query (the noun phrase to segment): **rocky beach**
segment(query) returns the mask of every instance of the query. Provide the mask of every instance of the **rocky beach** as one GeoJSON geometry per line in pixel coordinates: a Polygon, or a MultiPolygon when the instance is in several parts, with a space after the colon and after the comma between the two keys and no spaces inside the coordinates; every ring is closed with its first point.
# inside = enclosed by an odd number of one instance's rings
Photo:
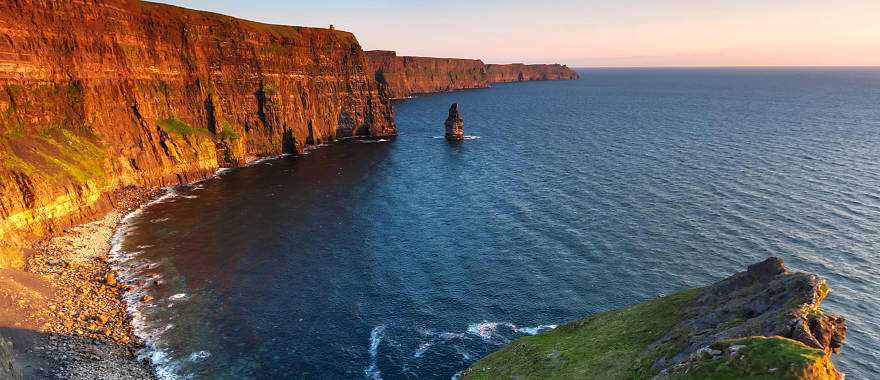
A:
{"type": "Polygon", "coordinates": [[[130,188],[120,192],[116,207],[101,219],[67,229],[58,235],[47,238],[33,245],[22,271],[5,269],[0,272],[0,298],[3,304],[2,327],[0,332],[13,343],[16,365],[26,378],[89,379],[149,379],[154,377],[149,365],[137,359],[137,352],[141,345],[133,333],[123,296],[128,286],[116,281],[116,275],[108,263],[108,254],[111,248],[111,239],[122,217],[155,195],[155,191],[130,188]]]}

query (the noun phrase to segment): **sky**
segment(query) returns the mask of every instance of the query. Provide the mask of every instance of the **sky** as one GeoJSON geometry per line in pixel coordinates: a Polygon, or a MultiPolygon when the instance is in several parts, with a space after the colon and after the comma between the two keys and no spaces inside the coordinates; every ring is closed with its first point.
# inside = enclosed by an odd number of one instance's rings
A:
{"type": "Polygon", "coordinates": [[[337,29],[353,32],[365,50],[395,50],[400,55],[477,58],[489,63],[562,63],[577,67],[742,66],[880,66],[880,0],[561,0],[505,0],[446,1],[402,0],[371,1],[199,0],[161,0],[167,3],[195,9],[207,10],[256,21],[278,24],[325,27],[334,24],[337,29]]]}

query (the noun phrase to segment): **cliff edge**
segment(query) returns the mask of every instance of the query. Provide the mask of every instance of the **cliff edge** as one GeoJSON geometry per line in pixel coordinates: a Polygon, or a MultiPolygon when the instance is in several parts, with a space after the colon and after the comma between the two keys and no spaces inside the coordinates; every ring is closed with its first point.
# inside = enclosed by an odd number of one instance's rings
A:
{"type": "Polygon", "coordinates": [[[382,137],[396,134],[390,102],[382,96],[359,43],[351,33],[336,30],[263,24],[212,13],[132,0],[97,0],[75,1],[23,0],[0,2],[0,267],[20,267],[23,261],[18,249],[35,239],[101,215],[117,201],[117,190],[131,186],[152,188],[196,181],[212,175],[220,167],[235,166],[257,157],[301,152],[306,146],[351,136],[382,137]]]}
{"type": "Polygon", "coordinates": [[[573,70],[564,65],[556,64],[485,64],[481,60],[471,59],[398,56],[394,51],[375,50],[366,52],[370,70],[389,98],[403,98],[418,94],[488,87],[492,83],[543,80],[577,80],[580,76],[573,70]]]}
{"type": "Polygon", "coordinates": [[[845,318],[823,312],[820,305],[829,292],[826,282],[812,274],[788,271],[780,258],[770,258],[717,283],[704,288],[686,290],[620,310],[600,313],[544,333],[521,339],[473,364],[462,376],[466,379],[535,378],[591,378],[614,379],[632,378],[677,379],[844,379],[830,360],[830,354],[839,352],[846,335],[845,318]]]}

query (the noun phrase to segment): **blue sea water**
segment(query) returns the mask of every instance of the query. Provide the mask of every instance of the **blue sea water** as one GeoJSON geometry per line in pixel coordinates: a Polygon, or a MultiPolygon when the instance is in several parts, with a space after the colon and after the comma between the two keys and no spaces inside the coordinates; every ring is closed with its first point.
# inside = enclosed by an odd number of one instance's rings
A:
{"type": "Polygon", "coordinates": [[[430,95],[395,104],[400,136],[390,142],[345,142],[310,151],[310,155],[266,161],[224,173],[217,178],[177,191],[130,216],[117,237],[116,265],[125,270],[125,278],[148,278],[143,290],[156,298],[146,303],[131,299],[139,333],[147,337],[162,376],[212,379],[345,378],[450,378],[474,361],[515,338],[586,316],[718,280],[770,255],[782,256],[790,267],[827,277],[832,289],[825,308],[848,317],[849,334],[842,354],[835,359],[850,380],[880,378],[880,69],[597,69],[582,71],[582,81],[500,84],[487,89],[430,95]],[[452,146],[440,138],[450,103],[459,102],[469,140],[452,146]]]}

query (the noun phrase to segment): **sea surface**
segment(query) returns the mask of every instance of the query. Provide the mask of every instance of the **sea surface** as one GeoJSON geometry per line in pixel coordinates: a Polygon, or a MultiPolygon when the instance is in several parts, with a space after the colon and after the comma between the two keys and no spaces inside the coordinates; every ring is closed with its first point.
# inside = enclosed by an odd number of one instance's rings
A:
{"type": "Polygon", "coordinates": [[[834,360],[850,379],[880,379],[880,69],[596,69],[583,71],[581,81],[499,84],[487,89],[428,95],[395,104],[400,136],[392,141],[367,142],[349,141],[315,149],[300,157],[285,157],[219,173],[217,178],[175,190],[130,216],[116,237],[115,262],[127,279],[144,281],[140,291],[155,298],[142,303],[140,293],[129,296],[138,331],[150,344],[145,351],[165,378],[230,379],[331,378],[349,379],[452,378],[472,362],[516,338],[603,311],[718,280],[771,255],[782,256],[790,267],[827,277],[832,289],[825,308],[848,317],[849,334],[843,353],[834,360]],[[460,103],[468,140],[453,146],[441,138],[448,107],[460,103]]]}

